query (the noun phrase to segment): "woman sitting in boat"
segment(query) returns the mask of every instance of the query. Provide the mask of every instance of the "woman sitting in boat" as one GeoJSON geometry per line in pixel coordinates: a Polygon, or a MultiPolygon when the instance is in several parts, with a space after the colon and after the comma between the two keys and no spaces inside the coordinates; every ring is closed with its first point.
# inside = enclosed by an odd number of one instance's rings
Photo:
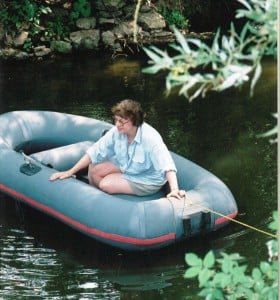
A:
{"type": "Polygon", "coordinates": [[[183,198],[185,194],[185,190],[179,190],[175,164],[168,150],[159,133],[152,127],[144,122],[144,114],[140,104],[132,100],[126,99],[115,105],[112,109],[115,125],[103,137],[87,150],[86,154],[70,169],[66,171],[56,173],[51,176],[49,180],[64,179],[70,177],[88,166],[88,173],[89,183],[110,194],[121,193],[142,196],[153,194],[160,190],[167,181],[170,188],[170,192],[167,197],[183,198]]]}

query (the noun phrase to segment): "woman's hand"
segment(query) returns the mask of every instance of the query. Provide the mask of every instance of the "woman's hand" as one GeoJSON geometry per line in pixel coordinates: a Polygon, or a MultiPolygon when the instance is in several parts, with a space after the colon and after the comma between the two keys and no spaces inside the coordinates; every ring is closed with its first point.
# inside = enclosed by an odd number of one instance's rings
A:
{"type": "Polygon", "coordinates": [[[172,170],[170,170],[166,172],[166,177],[169,184],[169,186],[171,191],[167,196],[167,198],[174,197],[178,199],[180,199],[184,198],[186,194],[185,190],[180,190],[178,187],[178,183],[177,179],[176,172],[172,170]]]}
{"type": "Polygon", "coordinates": [[[176,190],[172,190],[167,196],[167,198],[174,197],[178,199],[180,199],[184,198],[186,194],[185,190],[174,189],[176,190]]]}
{"type": "Polygon", "coordinates": [[[53,181],[59,179],[65,179],[70,177],[73,176],[72,172],[69,170],[61,172],[59,172],[55,173],[50,176],[49,180],[53,181]]]}
{"type": "Polygon", "coordinates": [[[86,154],[70,169],[62,172],[59,172],[55,173],[50,176],[49,180],[53,181],[59,179],[64,179],[68,178],[72,176],[82,169],[88,167],[91,161],[89,156],[90,155],[86,154]]]}

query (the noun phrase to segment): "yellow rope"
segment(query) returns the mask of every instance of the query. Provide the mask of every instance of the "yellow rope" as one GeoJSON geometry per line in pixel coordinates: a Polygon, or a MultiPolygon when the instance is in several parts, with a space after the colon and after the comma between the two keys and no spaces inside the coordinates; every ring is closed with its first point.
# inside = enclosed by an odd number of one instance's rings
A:
{"type": "Polygon", "coordinates": [[[209,208],[198,203],[194,203],[191,201],[188,202],[192,205],[196,205],[202,207],[204,209],[209,211],[210,212],[225,218],[229,220],[245,227],[249,228],[253,230],[269,236],[274,238],[278,238],[278,236],[274,234],[268,232],[257,228],[248,224],[245,223],[232,218],[225,215],[209,208]]]}

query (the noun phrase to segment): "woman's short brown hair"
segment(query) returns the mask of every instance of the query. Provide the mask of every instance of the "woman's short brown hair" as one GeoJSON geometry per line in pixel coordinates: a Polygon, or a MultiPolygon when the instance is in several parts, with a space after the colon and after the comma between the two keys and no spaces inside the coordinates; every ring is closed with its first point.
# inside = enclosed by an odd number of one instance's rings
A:
{"type": "Polygon", "coordinates": [[[133,125],[138,127],[141,126],[144,121],[144,114],[141,105],[136,101],[129,99],[125,99],[113,106],[111,110],[114,116],[118,116],[123,118],[125,119],[129,119],[131,120],[133,125]]]}

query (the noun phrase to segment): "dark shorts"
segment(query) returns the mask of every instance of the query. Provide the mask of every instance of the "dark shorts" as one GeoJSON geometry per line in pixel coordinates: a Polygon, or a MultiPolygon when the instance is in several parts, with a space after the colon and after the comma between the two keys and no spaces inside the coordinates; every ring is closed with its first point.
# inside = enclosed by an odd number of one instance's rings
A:
{"type": "Polygon", "coordinates": [[[162,185],[150,185],[139,183],[134,182],[127,180],[134,193],[138,196],[145,196],[153,194],[159,191],[162,187],[162,185]]]}

